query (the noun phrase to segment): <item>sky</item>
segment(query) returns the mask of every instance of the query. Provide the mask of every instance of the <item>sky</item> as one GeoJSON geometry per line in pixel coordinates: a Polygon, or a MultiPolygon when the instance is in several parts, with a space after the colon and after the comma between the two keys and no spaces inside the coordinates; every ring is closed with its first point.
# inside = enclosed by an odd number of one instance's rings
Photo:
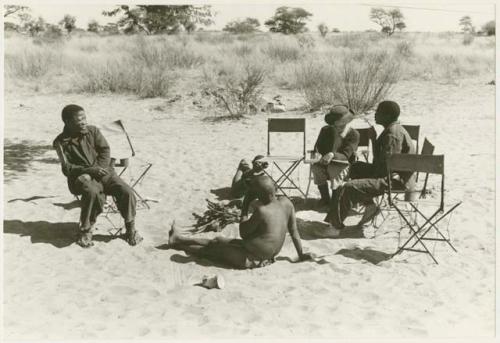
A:
{"type": "MultiPolygon", "coordinates": [[[[271,17],[279,6],[300,7],[313,14],[307,25],[312,32],[317,30],[318,24],[325,23],[330,29],[337,28],[343,31],[362,31],[372,29],[379,30],[378,26],[369,20],[370,7],[399,7],[404,14],[407,27],[406,31],[460,31],[458,23],[461,17],[468,15],[472,18],[473,25],[479,28],[488,21],[495,19],[495,7],[494,2],[488,1],[462,2],[438,1],[427,2],[423,1],[388,1],[354,2],[312,1],[264,1],[260,0],[246,1],[228,1],[224,0],[206,1],[189,1],[190,4],[210,4],[216,14],[214,18],[215,24],[207,29],[220,30],[230,21],[247,17],[257,18],[262,25],[261,30],[268,31],[262,24],[271,17]]],[[[32,16],[42,16],[47,22],[58,23],[66,13],[75,16],[77,27],[86,28],[89,21],[94,18],[101,24],[117,21],[117,17],[107,17],[102,15],[102,11],[113,9],[117,2],[103,1],[85,1],[76,2],[56,0],[30,2],[4,1],[10,4],[25,4],[32,8],[32,16]]],[[[138,4],[176,4],[187,3],[173,0],[167,2],[159,0],[153,2],[149,1],[134,2],[138,4]]],[[[134,4],[129,1],[123,3],[134,4]]]]}

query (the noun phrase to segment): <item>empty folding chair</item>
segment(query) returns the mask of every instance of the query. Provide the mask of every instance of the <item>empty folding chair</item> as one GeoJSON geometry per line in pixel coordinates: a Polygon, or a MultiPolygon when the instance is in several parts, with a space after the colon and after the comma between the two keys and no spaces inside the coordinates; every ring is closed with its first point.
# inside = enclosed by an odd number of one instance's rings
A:
{"type": "MultiPolygon", "coordinates": [[[[451,243],[449,237],[445,237],[438,225],[443,219],[448,218],[448,226],[450,221],[452,212],[461,204],[461,201],[451,206],[445,211],[445,203],[444,199],[445,185],[444,155],[422,155],[400,154],[394,154],[389,156],[387,160],[388,172],[388,197],[389,205],[392,206],[403,220],[411,233],[409,237],[396,252],[393,256],[401,253],[404,251],[409,251],[428,254],[436,264],[438,263],[435,257],[426,244],[428,241],[441,242],[445,242],[453,251],[458,252],[451,243]],[[390,175],[395,171],[400,171],[418,173],[436,174],[441,176],[440,196],[440,200],[435,211],[430,215],[425,215],[419,207],[417,206],[419,202],[423,202],[421,198],[414,199],[405,199],[393,198],[393,189],[390,175]],[[415,213],[424,221],[422,225],[408,217],[408,211],[403,211],[401,207],[401,202],[407,202],[415,213]],[[437,237],[428,237],[431,232],[435,233],[437,237]]],[[[425,201],[426,205],[437,205],[434,203],[425,201]]]]}
{"type": "Polygon", "coordinates": [[[276,167],[278,171],[278,177],[274,177],[271,173],[266,172],[275,182],[278,190],[288,197],[288,195],[284,190],[298,190],[306,199],[306,195],[297,183],[300,183],[293,180],[292,175],[297,169],[301,162],[305,160],[306,154],[306,123],[305,118],[268,118],[268,125],[267,154],[266,160],[272,162],[272,166],[276,167]],[[294,133],[303,135],[302,143],[302,149],[295,154],[277,155],[271,154],[271,133],[294,133]]]}

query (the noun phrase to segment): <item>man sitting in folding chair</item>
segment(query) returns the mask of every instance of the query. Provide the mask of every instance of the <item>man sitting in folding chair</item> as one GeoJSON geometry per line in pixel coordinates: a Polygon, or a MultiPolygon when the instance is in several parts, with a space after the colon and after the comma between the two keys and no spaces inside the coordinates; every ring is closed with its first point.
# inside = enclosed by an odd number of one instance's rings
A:
{"type": "Polygon", "coordinates": [[[92,238],[92,230],[98,215],[103,211],[106,193],[115,197],[117,207],[125,222],[127,242],[131,245],[137,245],[142,239],[135,228],[136,200],[133,190],[116,173],[110,161],[110,149],[106,140],[101,133],[95,126],[87,125],[86,117],[84,109],[76,104],[66,105],[62,111],[62,119],[65,125],[63,131],[54,141],[54,145],[62,164],[62,172],[67,178],[69,190],[72,194],[81,196],[80,233],[77,244],[85,248],[93,245],[92,238]]]}
{"type": "MultiPolygon", "coordinates": [[[[344,226],[343,222],[347,216],[349,210],[360,204],[365,205],[365,212],[358,225],[358,227],[372,220],[379,210],[372,199],[384,194],[388,188],[386,158],[393,153],[415,154],[415,148],[411,138],[408,133],[398,122],[400,111],[399,105],[392,101],[384,101],[379,104],[375,114],[375,122],[383,126],[384,130],[376,140],[374,148],[373,164],[357,162],[352,165],[350,175],[351,179],[341,187],[332,201],[330,210],[325,220],[331,224],[332,235],[339,235],[344,226]]],[[[410,191],[414,189],[414,178],[412,173],[404,172],[397,172],[392,175],[393,187],[410,191]]]]}
{"type": "Polygon", "coordinates": [[[330,196],[328,186],[328,181],[331,181],[332,197],[336,191],[343,183],[349,171],[349,164],[355,162],[355,154],[359,141],[359,133],[354,129],[347,125],[353,120],[354,116],[346,106],[336,105],[331,108],[326,114],[324,120],[328,125],[322,127],[315,144],[314,151],[319,153],[322,157],[319,161],[311,165],[311,169],[314,181],[318,188],[321,197],[320,206],[328,206],[330,200],[330,196]]]}

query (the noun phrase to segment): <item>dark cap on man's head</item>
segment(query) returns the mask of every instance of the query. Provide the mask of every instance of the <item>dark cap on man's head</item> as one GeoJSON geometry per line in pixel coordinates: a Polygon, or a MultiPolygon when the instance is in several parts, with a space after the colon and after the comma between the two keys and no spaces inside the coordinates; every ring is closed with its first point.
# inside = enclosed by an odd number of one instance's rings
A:
{"type": "Polygon", "coordinates": [[[63,122],[65,122],[73,116],[79,112],[85,110],[80,106],[75,104],[71,104],[66,106],[65,106],[62,111],[62,118],[63,122]]]}
{"type": "Polygon", "coordinates": [[[324,119],[327,124],[332,125],[336,124],[339,125],[343,125],[348,123],[353,120],[354,117],[352,112],[347,106],[341,105],[336,105],[332,107],[331,107],[325,115],[324,119]]]}
{"type": "Polygon", "coordinates": [[[389,119],[395,120],[399,117],[400,113],[400,108],[398,104],[396,102],[392,101],[382,101],[378,106],[376,111],[376,115],[377,114],[381,115],[389,119]]]}

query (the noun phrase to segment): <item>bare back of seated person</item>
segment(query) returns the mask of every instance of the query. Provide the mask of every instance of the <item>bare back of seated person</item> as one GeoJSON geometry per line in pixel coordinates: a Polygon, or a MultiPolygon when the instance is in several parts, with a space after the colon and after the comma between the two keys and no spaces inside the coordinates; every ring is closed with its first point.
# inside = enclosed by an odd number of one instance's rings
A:
{"type": "Polygon", "coordinates": [[[254,179],[251,186],[259,199],[255,204],[255,210],[251,216],[243,215],[239,226],[241,239],[231,239],[219,237],[213,239],[195,238],[189,238],[180,234],[175,226],[171,228],[169,240],[169,245],[173,248],[221,262],[237,268],[251,268],[272,260],[282,250],[287,230],[290,234],[300,260],[310,259],[310,255],[303,253],[300,238],[298,233],[293,205],[287,198],[277,198],[275,194],[275,185],[268,176],[259,176],[254,179]]]}

